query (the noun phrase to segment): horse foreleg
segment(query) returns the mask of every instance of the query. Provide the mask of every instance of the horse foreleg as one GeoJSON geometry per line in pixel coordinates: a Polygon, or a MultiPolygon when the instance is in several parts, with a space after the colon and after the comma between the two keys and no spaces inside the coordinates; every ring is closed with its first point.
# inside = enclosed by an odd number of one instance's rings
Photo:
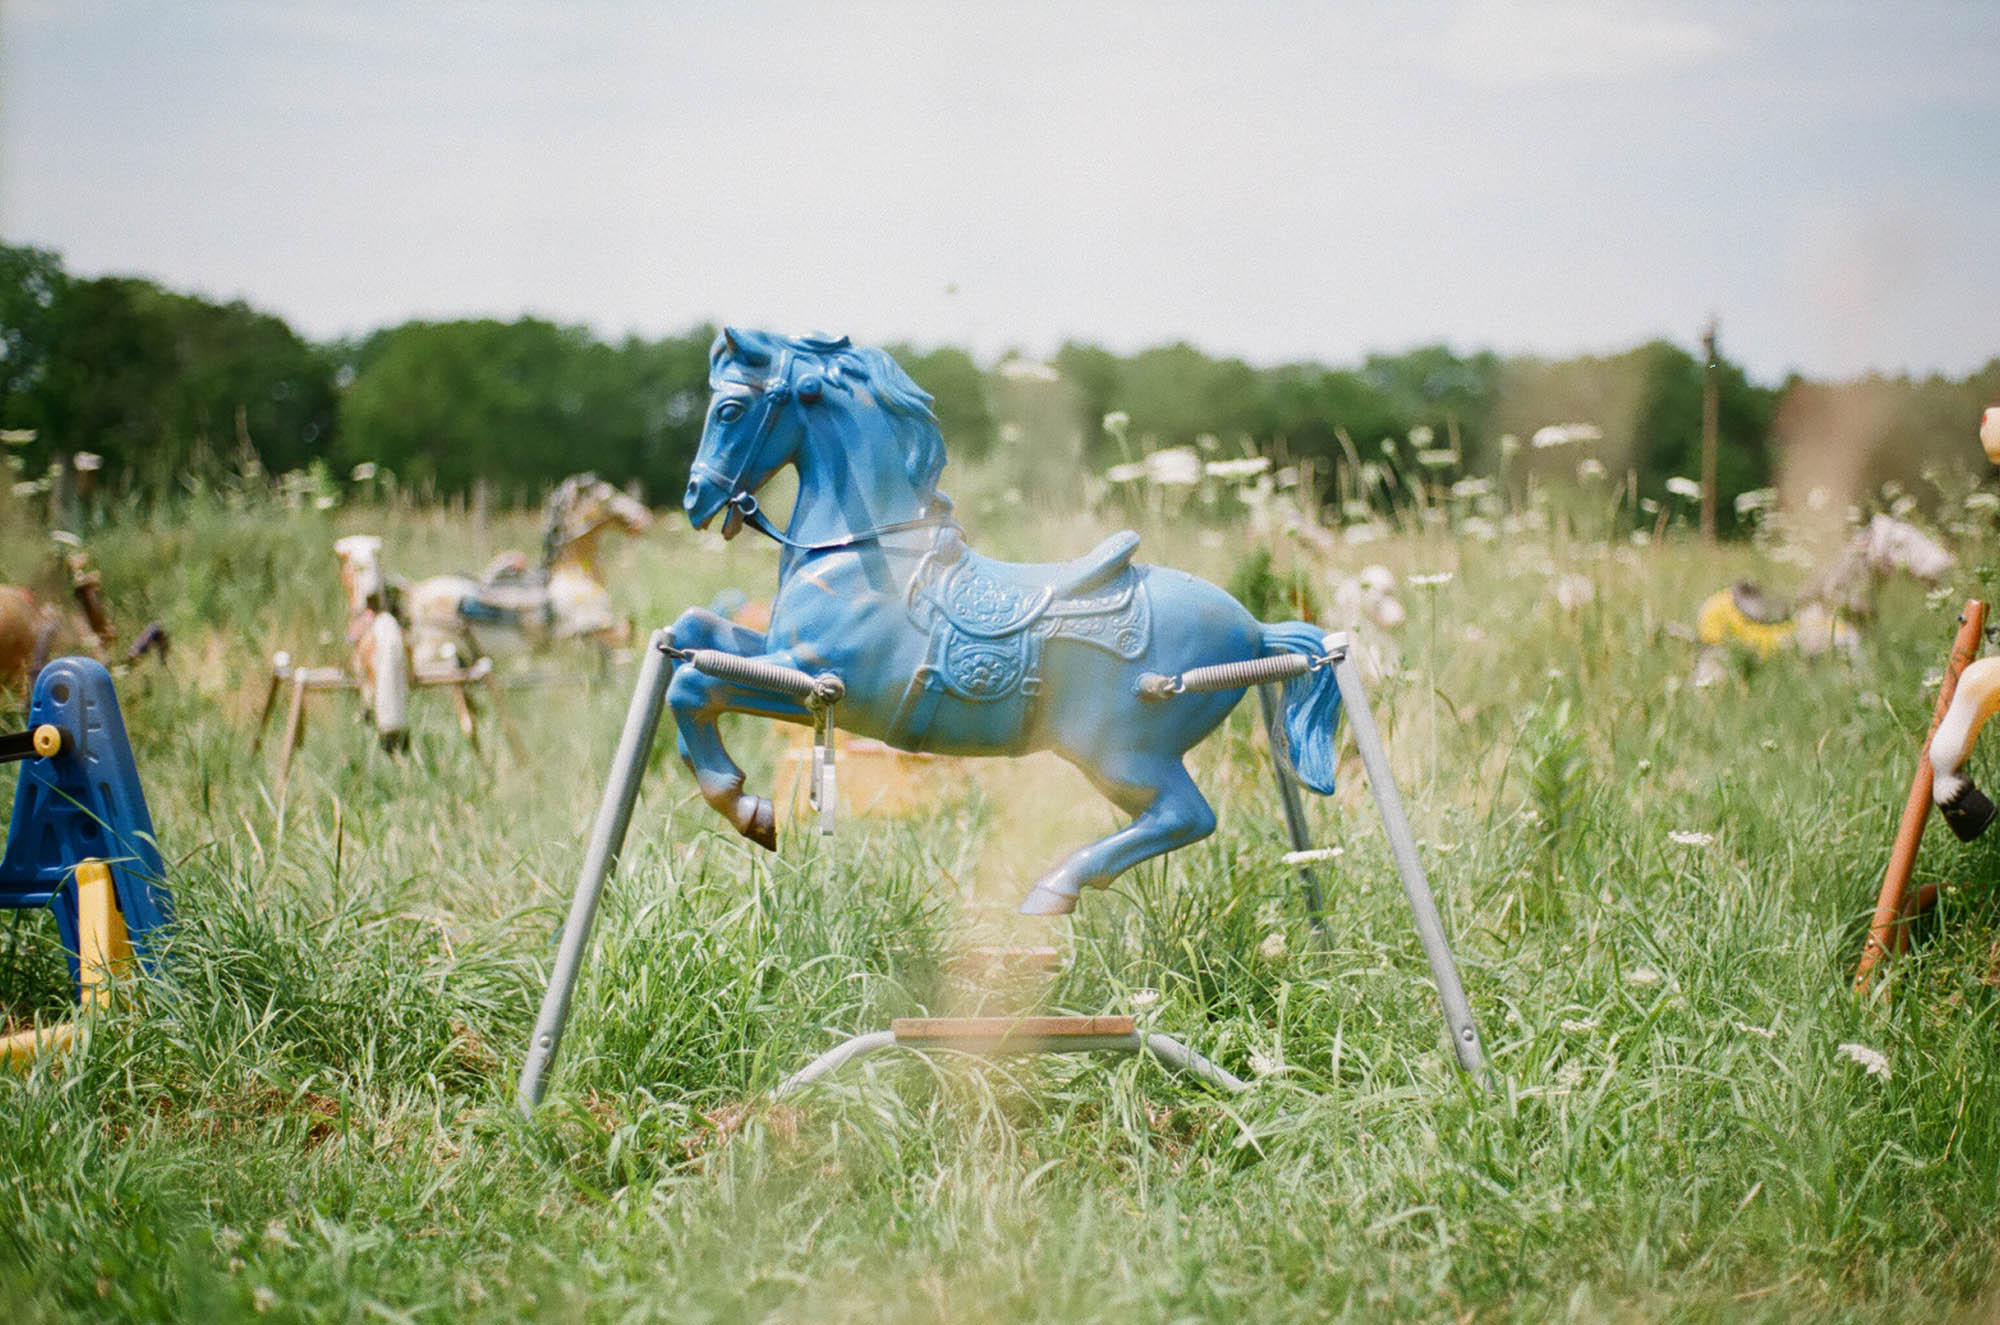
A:
{"type": "Polygon", "coordinates": [[[1216,830],[1215,814],[1177,757],[1152,765],[1150,782],[1113,781],[1107,776],[1091,773],[1092,781],[1122,808],[1137,815],[1128,826],[1073,853],[1035,884],[1018,909],[1024,915],[1061,915],[1072,911],[1083,886],[1105,887],[1118,875],[1146,860],[1203,839],[1216,830]]]}
{"type": "MultiPolygon", "coordinates": [[[[776,849],[775,810],[768,798],[744,793],[745,774],[725,750],[716,722],[722,712],[741,712],[795,722],[810,722],[811,713],[801,705],[783,697],[711,677],[686,664],[677,667],[666,697],[675,718],[679,755],[692,771],[704,800],[749,839],[770,850],[776,849]]],[[[794,666],[788,655],[766,653],[764,635],[704,609],[689,609],[674,623],[669,632],[676,648],[707,648],[794,666]]]]}

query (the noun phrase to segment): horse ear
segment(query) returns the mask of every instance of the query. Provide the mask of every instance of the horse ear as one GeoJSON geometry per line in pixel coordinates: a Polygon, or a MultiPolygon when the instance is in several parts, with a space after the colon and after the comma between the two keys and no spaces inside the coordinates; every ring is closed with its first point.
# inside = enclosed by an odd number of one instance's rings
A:
{"type": "Polygon", "coordinates": [[[725,327],[723,337],[731,355],[754,367],[767,366],[770,361],[770,352],[756,347],[757,333],[725,327]]]}

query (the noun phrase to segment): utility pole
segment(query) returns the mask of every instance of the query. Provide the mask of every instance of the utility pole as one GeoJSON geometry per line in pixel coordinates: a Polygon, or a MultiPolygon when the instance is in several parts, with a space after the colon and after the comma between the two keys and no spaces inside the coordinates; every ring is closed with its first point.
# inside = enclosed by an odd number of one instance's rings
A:
{"type": "Polygon", "coordinates": [[[1712,315],[1703,337],[1704,359],[1702,421],[1701,525],[1704,541],[1712,545],[1717,539],[1717,484],[1719,409],[1718,402],[1717,319],[1712,315]]]}

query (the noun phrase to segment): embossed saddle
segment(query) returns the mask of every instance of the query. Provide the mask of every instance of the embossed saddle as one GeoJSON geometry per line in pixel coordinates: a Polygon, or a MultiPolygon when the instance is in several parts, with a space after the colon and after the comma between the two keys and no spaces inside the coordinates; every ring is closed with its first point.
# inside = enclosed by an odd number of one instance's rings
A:
{"type": "Polygon", "coordinates": [[[919,750],[939,700],[947,696],[975,704],[1017,703],[1023,716],[1041,689],[1040,663],[1045,642],[1056,637],[1088,644],[1129,662],[1143,656],[1150,644],[1151,612],[1144,581],[1129,563],[1140,539],[1132,530],[1109,537],[1090,553],[1069,563],[1020,565],[985,557],[969,549],[955,531],[947,530],[919,564],[906,589],[906,604],[912,623],[929,636],[926,656],[907,688],[894,725],[895,743],[919,750]]]}

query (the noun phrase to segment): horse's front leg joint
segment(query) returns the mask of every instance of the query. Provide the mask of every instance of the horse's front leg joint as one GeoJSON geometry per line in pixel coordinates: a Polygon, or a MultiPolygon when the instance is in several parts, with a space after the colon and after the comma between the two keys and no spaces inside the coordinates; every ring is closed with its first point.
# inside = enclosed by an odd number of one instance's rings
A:
{"type": "Polygon", "coordinates": [[[743,792],[745,775],[723,748],[714,720],[725,707],[719,700],[717,683],[689,666],[678,667],[668,689],[667,702],[675,717],[682,753],[693,772],[702,798],[746,837],[769,850],[776,850],[775,808],[768,798],[743,792]]]}

